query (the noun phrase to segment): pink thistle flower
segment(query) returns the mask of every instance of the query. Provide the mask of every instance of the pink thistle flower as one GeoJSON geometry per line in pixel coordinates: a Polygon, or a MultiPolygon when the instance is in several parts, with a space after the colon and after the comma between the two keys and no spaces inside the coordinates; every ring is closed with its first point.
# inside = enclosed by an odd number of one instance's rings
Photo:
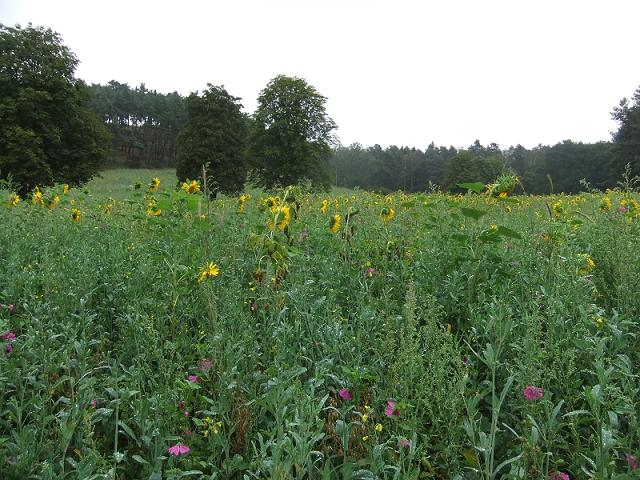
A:
{"type": "Polygon", "coordinates": [[[523,395],[526,399],[531,401],[538,400],[543,397],[544,391],[542,387],[537,387],[530,385],[523,389],[523,395]]]}
{"type": "Polygon", "coordinates": [[[168,449],[169,454],[173,456],[180,456],[189,453],[190,449],[189,447],[183,444],[179,443],[169,448],[168,449]]]}
{"type": "Polygon", "coordinates": [[[184,414],[185,417],[189,417],[190,415],[191,414],[187,411],[185,411],[184,414]]]}
{"type": "Polygon", "coordinates": [[[571,478],[568,473],[552,471],[549,475],[549,480],[571,480],[571,478]]]}
{"type": "Polygon", "coordinates": [[[370,267],[366,270],[365,275],[368,278],[372,278],[377,272],[375,268],[371,267],[370,267]]]}
{"type": "Polygon", "coordinates": [[[187,378],[188,381],[192,383],[196,383],[199,382],[199,377],[196,375],[189,375],[187,378]]]}
{"type": "Polygon", "coordinates": [[[400,415],[400,411],[396,408],[397,402],[390,400],[387,401],[387,406],[385,409],[385,416],[390,417],[394,416],[399,417],[400,415]]]}
{"type": "Polygon", "coordinates": [[[185,407],[185,402],[181,400],[181,401],[178,402],[177,407],[179,410],[183,410],[185,407]]]}
{"type": "Polygon", "coordinates": [[[399,445],[404,448],[411,448],[412,444],[413,443],[409,440],[405,438],[403,438],[399,440],[399,445]]]}
{"type": "Polygon", "coordinates": [[[339,396],[344,400],[348,401],[352,400],[352,395],[348,388],[342,388],[339,392],[339,396]]]}
{"type": "Polygon", "coordinates": [[[1,340],[13,342],[14,341],[16,337],[15,333],[11,331],[6,331],[8,332],[4,332],[0,337],[1,340]]]}
{"type": "Polygon", "coordinates": [[[627,213],[627,208],[623,206],[621,206],[618,208],[618,212],[623,214],[627,213]]]}
{"type": "Polygon", "coordinates": [[[198,369],[203,372],[207,372],[212,368],[212,364],[211,360],[207,359],[203,359],[199,361],[199,364],[198,369]]]}
{"type": "Polygon", "coordinates": [[[638,468],[638,463],[636,455],[628,454],[626,456],[626,460],[630,469],[635,472],[638,468]]]}
{"type": "Polygon", "coordinates": [[[12,352],[13,348],[13,346],[9,343],[5,345],[5,352],[6,354],[10,354],[12,352]]]}
{"type": "Polygon", "coordinates": [[[90,403],[91,407],[95,409],[97,406],[97,401],[94,399],[92,399],[90,403]]]}

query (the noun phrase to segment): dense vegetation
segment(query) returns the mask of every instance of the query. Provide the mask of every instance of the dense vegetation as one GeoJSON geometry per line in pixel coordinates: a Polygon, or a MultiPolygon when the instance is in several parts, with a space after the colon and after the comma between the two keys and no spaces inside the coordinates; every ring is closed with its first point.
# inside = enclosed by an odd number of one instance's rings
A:
{"type": "MultiPolygon", "coordinates": [[[[623,189],[602,194],[518,198],[471,193],[464,196],[349,193],[311,196],[293,188],[272,196],[255,192],[211,201],[190,184],[175,192],[173,170],[136,182],[131,173],[112,171],[83,190],[54,187],[36,198],[0,207],[0,326],[4,348],[0,361],[0,477],[4,479],[201,478],[487,479],[492,478],[634,478],[640,446],[637,331],[640,308],[637,246],[640,239],[640,210],[630,180],[623,189]],[[53,208],[46,198],[60,196],[53,208]]],[[[482,184],[468,184],[470,190],[482,191],[482,184]]],[[[0,191],[4,203],[11,192],[0,191]]]]}

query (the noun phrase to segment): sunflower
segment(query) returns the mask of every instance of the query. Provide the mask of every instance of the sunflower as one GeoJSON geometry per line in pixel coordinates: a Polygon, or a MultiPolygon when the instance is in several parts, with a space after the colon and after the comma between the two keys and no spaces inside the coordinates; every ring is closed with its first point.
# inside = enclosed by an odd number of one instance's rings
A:
{"type": "Polygon", "coordinates": [[[384,208],[381,213],[382,218],[384,222],[391,221],[395,216],[395,211],[391,208],[384,208]]]}
{"type": "Polygon", "coordinates": [[[42,205],[43,201],[43,195],[39,188],[39,187],[36,186],[33,193],[32,198],[32,203],[34,204],[38,204],[42,205]]]}
{"type": "Polygon", "coordinates": [[[157,203],[155,199],[151,199],[148,204],[147,209],[147,216],[151,217],[154,216],[160,216],[161,214],[161,210],[162,209],[158,208],[157,203]]]}
{"type": "Polygon", "coordinates": [[[76,208],[75,208],[73,209],[72,210],[72,220],[75,222],[80,222],[82,218],[82,214],[80,210],[76,208]]]}
{"type": "Polygon", "coordinates": [[[161,182],[159,178],[157,177],[156,177],[152,179],[149,186],[149,192],[155,192],[157,191],[159,187],[161,182]]]}
{"type": "Polygon", "coordinates": [[[329,228],[330,228],[331,232],[335,234],[339,230],[341,222],[341,216],[337,214],[332,217],[329,228]]]}
{"type": "Polygon", "coordinates": [[[21,200],[19,196],[14,192],[9,196],[9,198],[6,204],[10,207],[15,207],[20,201],[21,200]]]}
{"type": "Polygon", "coordinates": [[[327,210],[329,205],[329,201],[325,199],[325,200],[322,201],[322,205],[320,209],[320,211],[322,214],[326,213],[327,210]]]}
{"type": "Polygon", "coordinates": [[[69,191],[69,185],[67,184],[63,184],[63,195],[66,195],[69,191]]]}
{"type": "Polygon", "coordinates": [[[200,182],[195,180],[190,181],[188,178],[187,181],[182,183],[182,188],[186,193],[191,194],[197,193],[200,192],[200,182]]]}
{"type": "Polygon", "coordinates": [[[47,205],[50,210],[53,210],[58,205],[60,201],[60,197],[57,195],[55,195],[51,198],[53,199],[48,200],[48,205],[47,205]]]}
{"type": "Polygon", "coordinates": [[[207,278],[212,277],[218,276],[220,272],[219,271],[219,267],[215,264],[211,262],[206,262],[201,268],[200,273],[198,279],[198,283],[204,282],[207,278]]]}

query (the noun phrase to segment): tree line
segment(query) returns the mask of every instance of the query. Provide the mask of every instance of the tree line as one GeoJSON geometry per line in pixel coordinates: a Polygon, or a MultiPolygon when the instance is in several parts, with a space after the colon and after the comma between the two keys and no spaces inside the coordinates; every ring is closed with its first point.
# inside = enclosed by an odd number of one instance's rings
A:
{"type": "Polygon", "coordinates": [[[587,187],[602,189],[614,187],[625,168],[616,154],[616,144],[607,141],[589,144],[567,140],[552,146],[540,145],[530,150],[520,145],[503,150],[494,142],[485,147],[477,140],[465,150],[452,147],[436,146],[433,142],[424,150],[406,147],[390,146],[384,149],[377,145],[366,148],[356,143],[346,147],[338,147],[326,164],[334,184],[341,187],[370,189],[385,192],[400,190],[411,192],[435,190],[460,191],[457,184],[478,181],[488,184],[503,173],[515,173],[520,180],[520,191],[535,194],[543,194],[557,192],[573,193],[583,190],[587,187]]]}
{"type": "Polygon", "coordinates": [[[257,110],[250,116],[242,110],[241,99],[230,94],[224,87],[213,85],[184,97],[176,92],[165,94],[146,88],[145,83],[133,88],[114,80],[105,85],[88,85],[74,76],[78,60],[56,33],[42,27],[7,27],[0,24],[0,182],[10,182],[22,195],[37,185],[45,186],[55,183],[83,184],[104,166],[145,167],[175,167],[179,181],[198,178],[204,169],[211,181],[211,193],[236,193],[248,183],[269,189],[303,182],[322,190],[332,185],[380,190],[429,191],[437,188],[455,192],[461,182],[491,182],[501,175],[517,175],[522,189],[527,193],[575,192],[588,187],[602,189],[614,186],[629,163],[632,174],[640,175],[640,86],[630,99],[623,99],[611,112],[619,127],[611,142],[588,144],[568,140],[555,145],[527,149],[520,145],[503,149],[494,143],[484,146],[477,140],[465,150],[431,144],[425,149],[353,145],[341,147],[335,136],[336,123],[325,112],[326,98],[303,79],[281,75],[272,79],[259,94],[257,110]]]}

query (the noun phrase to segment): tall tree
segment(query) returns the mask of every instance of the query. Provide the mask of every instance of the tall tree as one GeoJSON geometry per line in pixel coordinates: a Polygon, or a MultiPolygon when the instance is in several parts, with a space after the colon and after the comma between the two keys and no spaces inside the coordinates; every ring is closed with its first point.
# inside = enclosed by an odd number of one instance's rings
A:
{"type": "Polygon", "coordinates": [[[631,100],[623,98],[618,106],[614,108],[612,115],[613,119],[618,122],[619,126],[618,131],[614,133],[613,138],[615,145],[615,174],[619,178],[623,171],[626,164],[630,164],[633,175],[640,175],[640,87],[638,87],[634,93],[631,100]]]}
{"type": "Polygon", "coordinates": [[[331,154],[330,146],[333,142],[332,132],[337,126],[326,112],[325,106],[326,98],[304,80],[299,78],[279,75],[269,82],[258,98],[258,106],[254,116],[254,123],[251,134],[250,147],[251,160],[256,184],[268,188],[296,184],[308,179],[316,187],[328,187],[330,180],[330,175],[325,168],[326,162],[331,154]]]}
{"type": "Polygon", "coordinates": [[[11,176],[23,194],[37,185],[50,185],[56,182],[80,184],[89,180],[97,171],[106,154],[108,134],[95,115],[88,108],[90,98],[85,83],[73,77],[78,61],[68,47],[64,46],[59,35],[51,30],[40,27],[6,27],[0,23],[0,175],[4,178],[11,176]]]}
{"type": "Polygon", "coordinates": [[[247,171],[245,158],[246,120],[241,111],[240,98],[231,96],[222,86],[214,86],[208,83],[208,87],[201,96],[196,93],[191,94],[186,100],[187,116],[187,123],[178,136],[177,167],[177,176],[180,181],[199,178],[202,172],[202,167],[206,166],[211,193],[215,195],[219,191],[225,193],[234,193],[240,191],[244,186],[247,171]]]}

